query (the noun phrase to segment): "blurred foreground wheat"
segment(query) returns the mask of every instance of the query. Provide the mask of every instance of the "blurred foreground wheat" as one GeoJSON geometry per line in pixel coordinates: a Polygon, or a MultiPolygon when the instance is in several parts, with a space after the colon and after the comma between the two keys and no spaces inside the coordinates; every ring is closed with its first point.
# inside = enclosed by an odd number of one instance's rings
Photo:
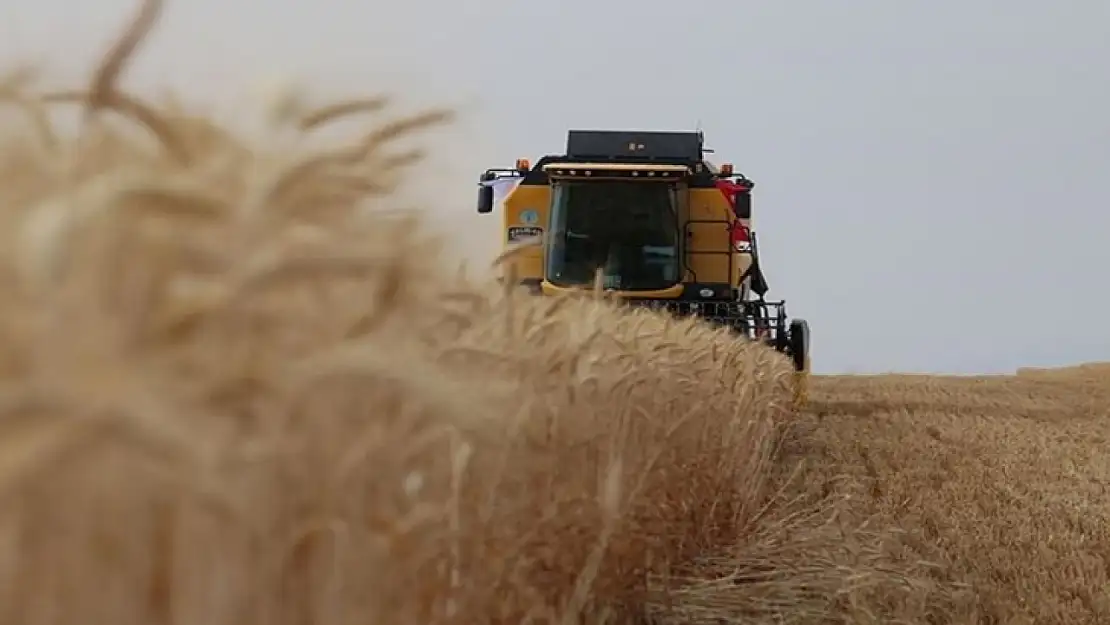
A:
{"type": "Polygon", "coordinates": [[[0,131],[0,341],[0,497],[0,622],[31,625],[80,623],[237,625],[573,622],[627,619],[651,579],[733,537],[760,513],[778,417],[788,409],[789,366],[777,355],[701,325],[626,311],[592,299],[542,300],[452,278],[435,237],[414,214],[388,210],[418,152],[399,148],[401,140],[448,117],[437,111],[376,123],[347,144],[310,148],[310,133],[340,118],[376,112],[384,101],[372,98],[313,109],[289,96],[266,111],[274,136],[294,136],[281,150],[248,144],[229,129],[170,105],[155,106],[120,91],[116,78],[160,8],[150,1],[84,90],[41,94],[30,73],[13,73],[0,87],[9,108],[0,131]],[[51,124],[51,106],[82,105],[86,114],[75,137],[51,124]]]}

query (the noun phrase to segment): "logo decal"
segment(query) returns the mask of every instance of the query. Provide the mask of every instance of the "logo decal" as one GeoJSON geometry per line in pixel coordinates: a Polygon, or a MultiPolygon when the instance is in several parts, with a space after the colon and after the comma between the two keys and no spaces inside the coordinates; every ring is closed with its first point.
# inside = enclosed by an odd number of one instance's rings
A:
{"type": "Polygon", "coordinates": [[[537,224],[539,220],[538,211],[531,209],[522,210],[519,216],[521,222],[527,225],[533,225],[537,224]]]}
{"type": "Polygon", "coordinates": [[[524,227],[509,227],[507,233],[507,238],[509,243],[519,243],[531,239],[542,237],[544,232],[542,228],[534,226],[526,226],[524,227]]]}

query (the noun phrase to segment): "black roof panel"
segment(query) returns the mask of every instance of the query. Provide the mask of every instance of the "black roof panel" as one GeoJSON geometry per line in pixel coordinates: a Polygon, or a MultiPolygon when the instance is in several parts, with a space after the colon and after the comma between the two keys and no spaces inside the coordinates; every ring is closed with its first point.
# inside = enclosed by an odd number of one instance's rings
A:
{"type": "Polygon", "coordinates": [[[691,163],[699,163],[702,159],[703,138],[700,132],[628,131],[572,130],[568,132],[566,156],[572,159],[593,160],[649,161],[691,163]]]}

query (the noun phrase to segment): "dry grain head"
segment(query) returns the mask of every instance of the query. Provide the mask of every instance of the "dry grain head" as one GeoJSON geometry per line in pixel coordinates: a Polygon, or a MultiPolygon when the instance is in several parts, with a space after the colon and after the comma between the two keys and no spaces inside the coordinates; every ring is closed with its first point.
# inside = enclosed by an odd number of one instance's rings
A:
{"type": "MultiPolygon", "coordinates": [[[[52,107],[80,105],[89,112],[76,136],[44,128],[0,132],[0,290],[0,374],[0,569],[0,621],[28,623],[273,625],[355,621],[402,623],[518,622],[524,616],[616,610],[643,592],[646,575],[692,555],[742,526],[760,491],[766,450],[779,417],[784,369],[743,343],[701,325],[630,312],[603,298],[537,298],[453,278],[444,270],[439,239],[413,214],[393,210],[406,169],[420,155],[399,142],[447,118],[435,110],[375,122],[332,143],[274,150],[179,103],[167,108],[121,92],[117,79],[159,8],[150,2],[85,87],[54,95],[36,93],[20,79],[8,81],[26,115],[47,121],[52,107]]],[[[385,101],[372,97],[309,107],[307,97],[290,97],[269,115],[292,138],[379,110],[385,101]]]]}

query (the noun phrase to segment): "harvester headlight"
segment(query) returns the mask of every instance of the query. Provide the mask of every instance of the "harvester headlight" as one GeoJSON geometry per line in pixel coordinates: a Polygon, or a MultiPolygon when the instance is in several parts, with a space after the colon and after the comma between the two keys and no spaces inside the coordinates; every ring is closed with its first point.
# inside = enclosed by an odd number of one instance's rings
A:
{"type": "Polygon", "coordinates": [[[702,288],[699,292],[699,296],[706,298],[712,297],[715,293],[713,289],[709,288],[702,288]]]}

